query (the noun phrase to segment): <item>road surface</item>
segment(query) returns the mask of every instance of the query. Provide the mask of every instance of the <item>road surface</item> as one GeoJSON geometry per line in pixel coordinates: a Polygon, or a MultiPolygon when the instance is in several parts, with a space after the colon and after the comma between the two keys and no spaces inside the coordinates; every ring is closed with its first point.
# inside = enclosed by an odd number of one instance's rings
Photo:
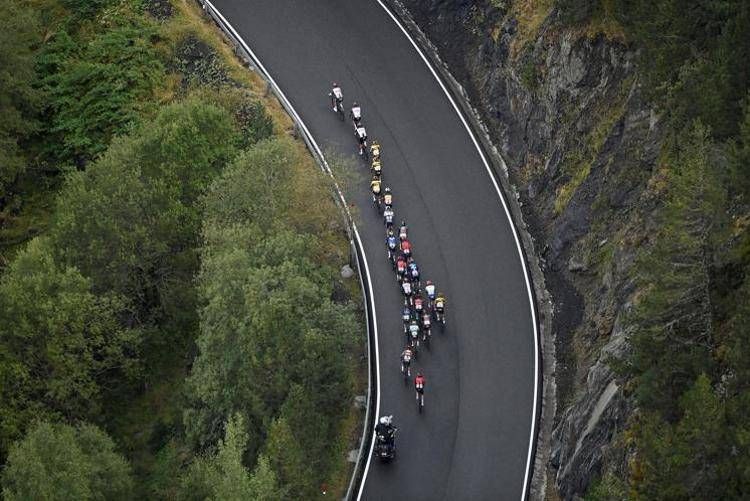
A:
{"type": "Polygon", "coordinates": [[[400,316],[402,300],[386,257],[383,224],[368,199],[365,163],[358,164],[363,172],[362,190],[353,196],[360,209],[360,230],[370,269],[379,329],[381,414],[393,414],[399,430],[397,460],[389,464],[371,462],[365,482],[362,499],[454,500],[459,499],[521,499],[526,476],[535,396],[535,333],[528,288],[513,231],[496,190],[472,139],[441,87],[410,42],[377,1],[370,0],[212,0],[216,6],[250,46],[293,105],[321,147],[352,155],[356,148],[351,124],[339,121],[326,100],[333,79],[342,86],[347,107],[356,99],[361,104],[368,136],[382,144],[384,181],[393,188],[396,220],[406,219],[423,277],[432,279],[448,298],[448,323],[444,333],[434,332],[431,351],[422,350],[413,366],[423,369],[427,380],[424,414],[418,415],[412,385],[405,386],[399,371],[399,356],[404,344],[400,316]]]}

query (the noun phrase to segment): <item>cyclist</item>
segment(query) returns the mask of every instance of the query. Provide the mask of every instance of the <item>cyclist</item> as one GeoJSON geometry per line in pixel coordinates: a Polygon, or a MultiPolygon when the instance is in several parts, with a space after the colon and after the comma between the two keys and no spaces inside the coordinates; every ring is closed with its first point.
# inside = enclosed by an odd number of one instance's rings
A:
{"type": "Polygon", "coordinates": [[[401,224],[399,231],[399,236],[400,240],[404,240],[407,239],[407,232],[408,228],[404,220],[403,221],[402,219],[401,224]]]}
{"type": "Polygon", "coordinates": [[[372,163],[371,164],[371,170],[374,175],[381,175],[382,171],[382,168],[380,160],[373,159],[372,163]]]}
{"type": "Polygon", "coordinates": [[[397,246],[397,240],[391,228],[389,228],[387,234],[386,243],[388,251],[388,257],[389,261],[394,262],[395,254],[397,246]]]}
{"type": "Polygon", "coordinates": [[[435,298],[436,290],[435,286],[431,280],[427,280],[425,288],[425,292],[426,292],[428,299],[429,305],[431,308],[433,302],[435,298]]]}
{"type": "Polygon", "coordinates": [[[411,347],[407,345],[403,351],[400,356],[401,364],[401,372],[406,375],[410,377],[410,364],[413,354],[411,347]]]}
{"type": "Polygon", "coordinates": [[[399,255],[396,260],[396,265],[397,279],[405,278],[407,266],[406,260],[403,255],[399,255]]]}
{"type": "Polygon", "coordinates": [[[361,108],[355,100],[352,105],[350,113],[350,118],[352,119],[354,127],[357,128],[361,125],[362,116],[361,112],[361,108]]]}
{"type": "MultiPolygon", "coordinates": [[[[383,217],[385,226],[390,230],[392,229],[394,216],[394,212],[389,204],[385,203],[385,196],[384,198],[385,208],[383,212],[383,217]]],[[[395,242],[395,235],[394,240],[395,242]]]]}
{"type": "Polygon", "coordinates": [[[341,106],[343,113],[343,94],[341,88],[336,82],[332,82],[332,89],[329,95],[331,98],[331,103],[334,111],[338,111],[338,106],[341,106]]]}
{"type": "Polygon", "coordinates": [[[416,293],[413,300],[415,313],[416,313],[418,318],[423,311],[424,309],[424,303],[421,294],[417,293],[416,293]]]}
{"type": "Polygon", "coordinates": [[[442,293],[438,293],[434,304],[434,308],[436,315],[436,320],[440,321],[444,323],[444,318],[446,303],[445,297],[442,293]]]}
{"type": "Polygon", "coordinates": [[[379,161],[380,157],[380,146],[378,142],[374,140],[373,141],[370,147],[370,150],[373,161],[379,161]]]}
{"type": "Polygon", "coordinates": [[[384,201],[385,205],[392,206],[393,204],[392,195],[390,187],[385,187],[384,192],[384,201]]]}
{"type": "Polygon", "coordinates": [[[367,135],[365,127],[360,124],[356,124],[356,134],[359,145],[359,154],[360,156],[364,154],[365,149],[367,145],[367,135]]]}
{"type": "Polygon", "coordinates": [[[402,292],[404,296],[405,305],[412,305],[412,297],[413,291],[411,283],[408,277],[404,276],[401,285],[402,292]]]}
{"type": "MultiPolygon", "coordinates": [[[[411,279],[414,284],[416,289],[420,289],[420,272],[418,266],[413,259],[410,261],[408,261],[408,271],[411,279]]],[[[409,241],[404,241],[407,242],[409,241]]]]}
{"type": "Polygon", "coordinates": [[[412,251],[410,242],[406,239],[402,239],[401,241],[400,248],[402,252],[407,258],[411,256],[412,251]]]}
{"type": "Polygon", "coordinates": [[[412,319],[408,326],[408,330],[407,337],[408,335],[407,343],[411,343],[411,346],[416,347],[418,342],[420,329],[419,324],[416,319],[412,319]]]}
{"type": "Polygon", "coordinates": [[[410,320],[411,322],[412,314],[411,310],[408,306],[404,306],[403,310],[402,311],[402,319],[404,331],[405,335],[408,331],[408,327],[410,320]]]}
{"type": "Polygon", "coordinates": [[[420,370],[414,380],[416,393],[416,400],[419,401],[421,396],[423,402],[424,396],[424,389],[426,384],[426,380],[421,371],[420,370]]]}
{"type": "Polygon", "coordinates": [[[370,185],[374,200],[380,200],[381,188],[381,181],[379,177],[377,176],[373,176],[370,185]]]}
{"type": "Polygon", "coordinates": [[[422,328],[425,335],[425,337],[429,337],[431,328],[431,318],[430,314],[426,309],[422,315],[422,328]]]}

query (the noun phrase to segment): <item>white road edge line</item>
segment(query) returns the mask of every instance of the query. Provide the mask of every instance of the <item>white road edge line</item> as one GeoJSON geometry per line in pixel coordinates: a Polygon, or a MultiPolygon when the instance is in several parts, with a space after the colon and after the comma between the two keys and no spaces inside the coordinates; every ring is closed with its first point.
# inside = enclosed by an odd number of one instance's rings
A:
{"type": "Polygon", "coordinates": [[[456,112],[472,140],[474,145],[482,160],[495,188],[511,226],[515,242],[517,246],[527,288],[534,331],[534,394],[532,419],[526,468],[521,500],[525,499],[528,485],[535,437],[538,390],[538,364],[539,356],[538,351],[539,337],[532,290],[522,249],[516,228],[506,202],[493,173],[477,140],[462,113],[437,73],[418,45],[395,15],[391,11],[381,0],[376,0],[403,33],[420,56],[440,86],[456,112]]]}
{"type": "MultiPolygon", "coordinates": [[[[376,406],[374,418],[376,423],[379,416],[380,408],[380,383],[378,331],[374,295],[367,257],[357,228],[352,218],[345,199],[321,150],[306,125],[270,74],[262,64],[260,60],[244,40],[218,9],[208,0],[204,0],[222,20],[242,46],[248,52],[274,88],[275,93],[279,99],[284,101],[295,121],[302,128],[323,164],[326,172],[331,178],[348,218],[351,223],[353,232],[362,253],[362,259],[364,263],[370,297],[370,304],[372,311],[373,334],[375,341],[376,390],[377,390],[376,406]]],[[[360,499],[369,469],[375,442],[374,433],[368,453],[368,457],[363,475],[359,493],[356,499],[360,499]]]]}

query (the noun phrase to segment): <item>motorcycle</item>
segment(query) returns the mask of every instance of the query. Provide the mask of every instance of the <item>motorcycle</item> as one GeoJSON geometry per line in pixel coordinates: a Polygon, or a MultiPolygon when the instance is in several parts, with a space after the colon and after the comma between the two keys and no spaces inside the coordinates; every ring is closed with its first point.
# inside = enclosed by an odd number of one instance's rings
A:
{"type": "Polygon", "coordinates": [[[396,454],[395,436],[396,436],[397,431],[395,427],[391,432],[389,437],[380,434],[376,434],[375,446],[373,451],[375,456],[382,461],[388,461],[394,459],[396,454]]]}

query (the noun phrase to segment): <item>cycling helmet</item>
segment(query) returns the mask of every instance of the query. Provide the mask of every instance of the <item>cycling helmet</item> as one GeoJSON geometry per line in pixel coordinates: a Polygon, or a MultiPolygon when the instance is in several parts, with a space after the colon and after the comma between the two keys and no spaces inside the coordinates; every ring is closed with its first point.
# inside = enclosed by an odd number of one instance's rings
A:
{"type": "Polygon", "coordinates": [[[423,375],[421,370],[419,370],[417,374],[418,377],[423,377],[423,375]]]}
{"type": "Polygon", "coordinates": [[[353,107],[357,107],[358,106],[358,102],[356,101],[354,101],[352,105],[353,107]]]}
{"type": "Polygon", "coordinates": [[[385,425],[389,424],[389,420],[387,416],[382,416],[380,419],[380,423],[385,425]]]}
{"type": "Polygon", "coordinates": [[[338,84],[334,81],[332,84],[333,87],[338,87],[338,84]]]}
{"type": "Polygon", "coordinates": [[[391,191],[390,187],[386,187],[385,190],[385,192],[390,193],[391,191]]]}
{"type": "Polygon", "coordinates": [[[426,283],[426,285],[432,285],[432,281],[431,280],[427,280],[426,283]]]}

